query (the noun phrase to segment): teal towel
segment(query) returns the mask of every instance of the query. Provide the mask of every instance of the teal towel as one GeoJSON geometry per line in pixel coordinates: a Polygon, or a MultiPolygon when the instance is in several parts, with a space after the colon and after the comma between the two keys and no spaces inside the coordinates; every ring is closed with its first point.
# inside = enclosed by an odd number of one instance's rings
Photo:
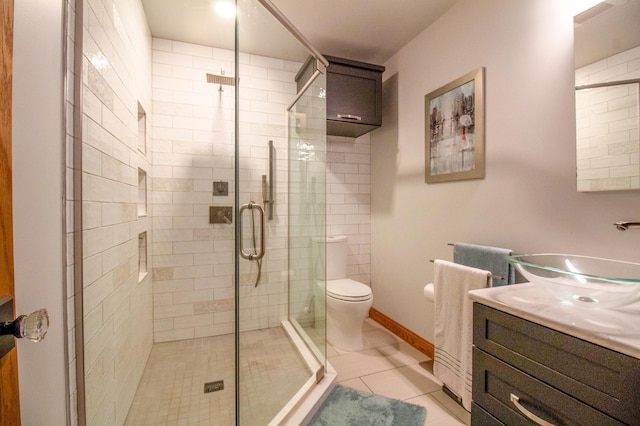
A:
{"type": "Polygon", "coordinates": [[[492,285],[496,287],[515,283],[515,271],[513,265],[510,264],[506,256],[512,255],[512,250],[508,249],[463,243],[455,243],[453,251],[453,259],[454,263],[490,271],[492,275],[492,285]]]}

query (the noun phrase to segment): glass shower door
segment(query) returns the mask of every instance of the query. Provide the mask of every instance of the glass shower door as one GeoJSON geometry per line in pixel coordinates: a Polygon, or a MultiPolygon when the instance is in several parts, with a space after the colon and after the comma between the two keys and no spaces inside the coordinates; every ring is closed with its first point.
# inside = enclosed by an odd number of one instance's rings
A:
{"type": "Polygon", "coordinates": [[[317,241],[324,239],[326,231],[326,100],[324,95],[326,86],[326,76],[319,74],[289,110],[289,237],[290,278],[289,283],[289,320],[322,365],[326,365],[326,297],[324,276],[325,260],[325,252],[317,249],[317,241]]]}
{"type": "Polygon", "coordinates": [[[316,312],[324,312],[323,296],[314,298],[312,250],[311,238],[324,231],[324,205],[325,99],[319,97],[324,75],[307,84],[308,78],[302,81],[299,73],[310,53],[282,23],[282,17],[269,2],[261,0],[239,0],[237,4],[236,39],[236,186],[236,362],[237,418],[240,425],[279,424],[316,383],[324,370],[324,337],[310,339],[306,328],[315,326],[316,312]]]}

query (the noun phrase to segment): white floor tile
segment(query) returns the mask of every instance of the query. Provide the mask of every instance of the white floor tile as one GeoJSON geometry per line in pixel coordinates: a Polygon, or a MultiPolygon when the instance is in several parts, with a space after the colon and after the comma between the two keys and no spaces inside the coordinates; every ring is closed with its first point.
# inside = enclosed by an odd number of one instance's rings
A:
{"type": "Polygon", "coordinates": [[[390,360],[395,365],[399,367],[428,361],[431,359],[407,343],[403,341],[398,343],[377,348],[377,350],[390,360]]]}
{"type": "Polygon", "coordinates": [[[356,379],[352,379],[341,382],[340,384],[348,387],[366,392],[371,393],[373,393],[371,389],[359,378],[354,378],[356,379]]]}
{"type": "Polygon", "coordinates": [[[450,397],[441,390],[431,394],[434,399],[435,399],[450,412],[456,417],[465,423],[470,424],[470,413],[467,411],[450,397]]]}
{"type": "Polygon", "coordinates": [[[387,331],[383,329],[373,329],[367,330],[362,332],[363,338],[364,349],[378,348],[379,347],[400,343],[402,340],[396,336],[387,331]]]}
{"type": "Polygon", "coordinates": [[[334,365],[338,364],[338,382],[343,385],[424,406],[427,410],[426,426],[470,426],[470,414],[441,391],[442,382],[433,375],[433,360],[418,351],[369,318],[363,323],[363,334],[368,349],[358,352],[346,352],[331,348],[327,353],[336,354],[328,360],[334,365]],[[380,360],[385,357],[386,363],[380,360]]]}
{"type": "Polygon", "coordinates": [[[399,400],[404,400],[435,391],[441,388],[442,386],[430,379],[430,374],[417,364],[406,366],[382,372],[361,377],[362,381],[375,393],[399,400]]]}
{"type": "Polygon", "coordinates": [[[339,382],[395,368],[395,365],[376,350],[373,349],[360,352],[355,352],[347,353],[331,358],[330,361],[337,373],[337,378],[339,382]]]}
{"type": "Polygon", "coordinates": [[[427,409],[427,414],[424,426],[465,426],[469,424],[463,422],[454,416],[435,399],[430,395],[420,395],[420,396],[406,400],[405,402],[423,406],[427,409]]]}

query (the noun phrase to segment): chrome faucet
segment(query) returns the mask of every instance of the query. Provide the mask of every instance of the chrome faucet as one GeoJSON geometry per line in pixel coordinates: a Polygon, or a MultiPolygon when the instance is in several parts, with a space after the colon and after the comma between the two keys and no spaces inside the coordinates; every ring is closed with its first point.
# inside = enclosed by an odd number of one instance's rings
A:
{"type": "Polygon", "coordinates": [[[630,228],[640,228],[640,222],[628,221],[618,221],[613,224],[616,228],[617,229],[621,231],[625,231],[630,228]]]}

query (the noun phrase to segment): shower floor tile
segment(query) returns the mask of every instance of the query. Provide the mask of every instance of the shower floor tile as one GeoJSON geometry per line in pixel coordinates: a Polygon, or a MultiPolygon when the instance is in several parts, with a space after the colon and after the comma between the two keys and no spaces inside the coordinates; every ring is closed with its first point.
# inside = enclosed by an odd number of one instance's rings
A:
{"type": "MultiPolygon", "coordinates": [[[[235,423],[235,374],[234,335],[224,335],[212,337],[154,344],[125,425],[231,425],[235,423]],[[204,383],[224,380],[224,390],[204,394],[204,383]]],[[[240,333],[241,366],[240,377],[241,424],[254,425],[266,425],[310,376],[308,368],[282,328],[273,328],[240,333]]]]}

